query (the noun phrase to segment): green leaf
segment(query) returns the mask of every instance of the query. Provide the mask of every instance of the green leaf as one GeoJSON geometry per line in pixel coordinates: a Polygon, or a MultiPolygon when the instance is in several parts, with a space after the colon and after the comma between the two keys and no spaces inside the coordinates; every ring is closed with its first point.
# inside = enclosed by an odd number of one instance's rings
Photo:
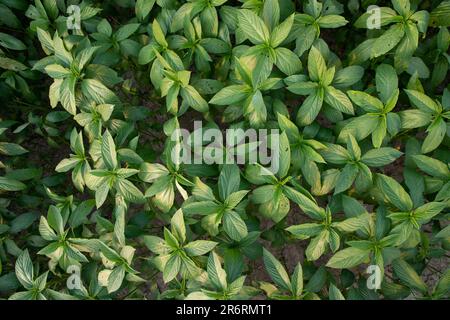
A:
{"type": "Polygon", "coordinates": [[[248,193],[250,191],[246,190],[240,190],[242,191],[235,192],[231,194],[231,195],[227,197],[224,203],[226,204],[228,208],[235,208],[243,199],[248,193]]]}
{"type": "Polygon", "coordinates": [[[361,150],[357,142],[353,136],[351,135],[350,134],[347,138],[347,149],[350,154],[352,158],[352,159],[359,160],[361,156],[361,150]]]}
{"type": "Polygon", "coordinates": [[[346,164],[350,159],[351,161],[351,156],[349,152],[341,146],[336,144],[327,144],[327,148],[323,150],[320,151],[322,156],[324,157],[327,162],[330,162],[336,164],[346,164]]]}
{"type": "Polygon", "coordinates": [[[294,20],[294,14],[291,14],[287,19],[280,24],[274,28],[270,36],[270,43],[273,48],[277,47],[288,37],[289,33],[291,30],[294,20]]]}
{"type": "Polygon", "coordinates": [[[55,37],[53,41],[54,51],[55,55],[61,62],[67,66],[70,66],[73,61],[73,58],[71,54],[66,48],[64,43],[62,39],[58,37],[55,37]]]}
{"type": "Polygon", "coordinates": [[[423,293],[427,292],[427,287],[423,281],[412,267],[408,263],[401,259],[396,259],[393,263],[393,270],[396,275],[404,284],[413,289],[415,289],[423,293]]]}
{"type": "Polygon", "coordinates": [[[116,41],[122,41],[128,38],[135,32],[136,32],[140,25],[139,23],[131,23],[133,24],[128,24],[120,27],[115,34],[115,37],[116,41]]]}
{"type": "Polygon", "coordinates": [[[376,38],[372,38],[364,41],[360,44],[352,51],[349,53],[350,64],[354,65],[355,64],[361,64],[371,58],[372,50],[372,48],[377,39],[376,38]]]}
{"type": "Polygon", "coordinates": [[[317,117],[322,107],[324,98],[323,89],[318,89],[312,94],[307,97],[304,101],[297,114],[296,121],[298,124],[303,126],[310,125],[317,117]]]}
{"type": "Polygon", "coordinates": [[[439,112],[439,108],[435,102],[430,98],[424,94],[418,91],[414,90],[405,90],[412,104],[422,111],[430,113],[437,113],[439,112]]]}
{"type": "Polygon", "coordinates": [[[23,71],[27,69],[29,68],[25,65],[15,60],[8,58],[4,57],[0,57],[0,68],[7,69],[5,70],[19,71],[23,71]]]}
{"type": "Polygon", "coordinates": [[[349,66],[347,67],[336,71],[333,82],[333,86],[337,88],[342,89],[347,88],[355,84],[362,79],[362,78],[364,74],[364,70],[365,69],[360,66],[349,66]]]}
{"type": "Polygon", "coordinates": [[[263,252],[263,258],[265,267],[269,275],[275,283],[283,289],[290,292],[292,291],[291,283],[288,275],[286,271],[279,261],[267,250],[264,247],[263,252]]]}
{"type": "Polygon", "coordinates": [[[52,205],[52,206],[49,207],[47,217],[48,223],[52,229],[56,231],[60,236],[64,234],[64,222],[60,211],[61,210],[56,207],[52,205]]]}
{"type": "Polygon", "coordinates": [[[374,114],[365,114],[361,116],[353,118],[348,122],[342,130],[339,135],[339,140],[345,141],[350,134],[358,141],[362,140],[368,136],[377,129],[379,122],[379,116],[374,114]]]}
{"type": "Polygon", "coordinates": [[[441,277],[439,281],[434,290],[434,296],[441,297],[445,297],[446,294],[448,294],[450,286],[450,269],[447,269],[441,277]]]}
{"type": "Polygon", "coordinates": [[[432,218],[436,216],[444,209],[445,209],[446,205],[445,203],[437,202],[429,202],[417,208],[414,212],[414,216],[417,222],[421,224],[424,224],[429,222],[432,218]]]}
{"type": "MultiPolygon", "coordinates": [[[[21,23],[20,21],[10,8],[9,9],[6,5],[2,4],[1,6],[0,4],[0,15],[3,17],[2,24],[15,29],[19,29],[21,27],[21,23]]],[[[19,1],[19,3],[19,8],[21,5],[19,1]]],[[[24,9],[23,7],[20,9],[24,9]]]]}
{"type": "Polygon", "coordinates": [[[9,230],[10,233],[14,234],[26,229],[33,224],[33,223],[38,217],[35,213],[31,212],[26,212],[28,213],[23,213],[15,218],[11,221],[11,227],[9,230]]]}
{"type": "Polygon", "coordinates": [[[226,282],[227,275],[222,267],[220,262],[219,257],[215,252],[211,252],[208,259],[207,267],[208,277],[215,287],[221,290],[225,291],[227,288],[227,280],[226,282]]]}
{"type": "Polygon", "coordinates": [[[330,300],[345,300],[345,298],[338,288],[333,284],[330,284],[329,289],[329,296],[330,300]]]}
{"type": "Polygon", "coordinates": [[[392,0],[392,3],[394,8],[400,15],[405,16],[409,14],[410,12],[410,1],[406,0],[392,0]]]}
{"type": "Polygon", "coordinates": [[[245,85],[232,85],[222,89],[216,94],[213,97],[208,103],[219,105],[231,105],[243,100],[246,99],[249,93],[249,88],[245,85]]]}
{"type": "Polygon", "coordinates": [[[147,235],[143,237],[144,245],[151,251],[157,254],[164,255],[170,252],[171,248],[165,243],[164,239],[155,236],[147,235]]]}
{"type": "Polygon", "coordinates": [[[108,293],[111,293],[116,291],[121,287],[123,280],[125,276],[125,270],[123,267],[119,266],[119,267],[114,268],[108,277],[108,283],[107,287],[108,293]]]}
{"type": "Polygon", "coordinates": [[[263,2],[262,11],[262,17],[265,23],[269,28],[272,31],[279,22],[280,16],[280,8],[278,0],[267,0],[263,2]]]}
{"type": "Polygon", "coordinates": [[[257,16],[254,12],[246,9],[241,9],[243,10],[239,10],[238,19],[238,24],[240,29],[243,33],[251,42],[255,44],[268,43],[270,35],[269,36],[269,31],[267,27],[261,18],[257,16]]]}
{"type": "Polygon", "coordinates": [[[163,276],[164,282],[167,283],[174,279],[178,274],[180,271],[181,263],[181,259],[179,255],[177,254],[172,254],[168,260],[164,267],[163,276]]]}
{"type": "Polygon", "coordinates": [[[114,93],[114,92],[107,88],[103,83],[98,80],[94,79],[86,79],[81,82],[81,89],[84,95],[88,98],[93,100],[99,104],[107,103],[111,103],[113,104],[118,102],[118,99],[114,93]]]}
{"type": "Polygon", "coordinates": [[[328,86],[325,91],[325,96],[324,98],[326,103],[327,103],[333,108],[344,113],[349,114],[354,114],[354,111],[353,106],[350,100],[345,93],[339,90],[334,88],[335,87],[328,86]]]}
{"type": "Polygon", "coordinates": [[[396,207],[402,211],[406,212],[412,210],[413,206],[412,200],[408,194],[398,182],[392,178],[388,176],[381,174],[376,174],[376,184],[387,200],[396,207]]]}
{"type": "Polygon", "coordinates": [[[307,214],[316,219],[321,220],[324,218],[324,210],[317,205],[316,203],[306,196],[298,191],[290,187],[285,186],[283,190],[288,198],[298,204],[303,211],[307,214]]]}
{"type": "Polygon", "coordinates": [[[365,227],[367,224],[369,220],[368,221],[368,216],[365,214],[361,214],[361,215],[354,217],[346,219],[343,221],[339,222],[335,222],[331,225],[340,231],[345,232],[354,232],[365,227]]]}
{"type": "Polygon", "coordinates": [[[432,120],[432,116],[430,113],[422,111],[422,110],[411,109],[399,113],[401,121],[401,125],[402,129],[406,129],[417,128],[425,126],[429,124],[432,120]]]}
{"type": "Polygon", "coordinates": [[[332,268],[338,269],[351,268],[355,267],[363,263],[369,259],[369,255],[370,251],[366,250],[359,249],[357,248],[351,247],[342,250],[336,253],[328,262],[326,266],[332,268]]]}
{"type": "Polygon", "coordinates": [[[184,243],[186,240],[186,229],[184,219],[183,212],[181,209],[176,211],[171,220],[171,230],[173,235],[178,239],[180,243],[184,243]]]}
{"type": "Polygon", "coordinates": [[[82,203],[78,204],[76,208],[70,216],[69,219],[69,223],[72,228],[76,228],[84,223],[87,217],[91,212],[95,205],[95,201],[91,199],[89,200],[83,201],[82,203]]]}
{"type": "Polygon", "coordinates": [[[300,297],[302,293],[303,289],[303,271],[302,267],[300,263],[298,263],[295,268],[291,278],[292,290],[293,294],[297,297],[300,297]]]}
{"type": "Polygon", "coordinates": [[[102,138],[101,150],[102,158],[108,169],[112,170],[116,169],[118,165],[117,158],[116,148],[115,143],[111,135],[108,130],[105,130],[105,131],[102,138]]]}
{"type": "Polygon", "coordinates": [[[220,198],[223,200],[227,199],[231,194],[239,190],[240,180],[240,171],[238,165],[229,165],[225,164],[227,165],[223,165],[221,172],[219,176],[219,183],[218,185],[220,198]]]}
{"type": "Polygon", "coordinates": [[[156,0],[137,0],[136,3],[135,7],[135,11],[136,15],[140,21],[144,20],[149,14],[154,5],[155,1],[156,0]]]}
{"type": "Polygon", "coordinates": [[[164,176],[168,176],[169,172],[166,167],[162,165],[157,163],[156,164],[144,163],[146,162],[142,163],[140,167],[139,178],[144,181],[147,182],[153,182],[159,178],[164,176]]]}
{"type": "Polygon", "coordinates": [[[370,58],[376,58],[387,53],[395,47],[401,40],[405,34],[405,30],[402,24],[399,23],[392,26],[382,35],[375,40],[371,47],[371,53],[370,58]]]}
{"type": "Polygon", "coordinates": [[[316,47],[312,46],[309,53],[308,58],[308,70],[309,76],[313,81],[318,82],[323,79],[325,73],[327,69],[327,67],[324,59],[321,53],[316,47]]]}
{"type": "Polygon", "coordinates": [[[381,167],[387,165],[391,163],[400,157],[403,153],[393,148],[387,147],[386,148],[382,148],[370,150],[362,156],[361,161],[367,165],[371,167],[381,167]]]}
{"type": "Polygon", "coordinates": [[[209,252],[214,249],[217,245],[218,243],[216,242],[204,240],[197,240],[189,243],[183,248],[189,256],[200,256],[205,254],[209,252]]]}
{"type": "Polygon", "coordinates": [[[208,111],[209,107],[208,108],[208,104],[193,86],[189,85],[185,87],[182,87],[180,91],[181,95],[186,103],[193,108],[198,111],[203,113],[208,111]]]}
{"type": "Polygon", "coordinates": [[[155,51],[156,50],[158,49],[158,45],[155,43],[151,43],[141,48],[138,55],[138,63],[142,65],[148,64],[156,58],[155,51]]]}
{"type": "Polygon", "coordinates": [[[440,178],[445,179],[450,179],[450,170],[446,164],[436,159],[423,155],[413,155],[412,158],[418,167],[423,171],[431,176],[440,178]]]}
{"type": "Polygon", "coordinates": [[[397,74],[394,68],[387,64],[382,64],[377,67],[376,72],[376,87],[379,95],[383,103],[387,103],[390,98],[398,87],[398,79],[397,74]]]}
{"type": "Polygon", "coordinates": [[[285,229],[289,232],[291,233],[296,237],[302,239],[304,239],[315,236],[320,233],[323,229],[323,225],[315,223],[306,223],[298,225],[293,225],[285,229]]]}
{"type": "Polygon", "coordinates": [[[65,68],[64,67],[57,64],[50,64],[52,65],[48,65],[44,68],[48,75],[52,77],[52,78],[59,79],[64,78],[70,75],[71,73],[69,69],[65,68]]]}
{"type": "Polygon", "coordinates": [[[31,289],[33,287],[34,275],[34,270],[32,262],[28,252],[28,250],[23,250],[19,257],[18,258],[15,265],[15,273],[17,278],[22,285],[23,286],[27,289],[31,289]]]}
{"type": "Polygon", "coordinates": [[[448,16],[450,13],[450,1],[443,1],[431,12],[430,17],[430,25],[433,26],[442,26],[446,27],[450,26],[450,22],[448,18],[448,16]]]}
{"type": "Polygon", "coordinates": [[[8,34],[7,34],[0,32],[0,46],[2,46],[7,49],[16,50],[26,50],[27,46],[20,40],[8,34]]]}
{"type": "Polygon", "coordinates": [[[348,22],[344,17],[337,15],[325,15],[318,18],[317,22],[321,28],[338,28],[347,24],[348,22]]]}
{"type": "Polygon", "coordinates": [[[244,110],[244,115],[247,116],[251,126],[254,127],[260,127],[266,122],[267,116],[267,112],[264,100],[261,91],[257,90],[254,94],[248,97],[245,103],[244,110]]]}
{"type": "Polygon", "coordinates": [[[290,141],[294,142],[300,139],[300,135],[298,127],[290,120],[282,114],[279,113],[277,114],[278,124],[281,130],[285,132],[290,141]]]}
{"type": "Polygon", "coordinates": [[[144,201],[144,196],[142,193],[133,183],[126,179],[117,179],[116,182],[115,186],[119,194],[123,196],[127,201],[134,203],[143,203],[144,201]]]}
{"type": "Polygon", "coordinates": [[[374,131],[372,133],[372,143],[375,148],[379,148],[382,144],[385,137],[386,137],[387,125],[386,116],[382,116],[378,118],[378,124],[374,131]]]}
{"type": "Polygon", "coordinates": [[[232,211],[226,211],[223,216],[223,226],[225,231],[230,238],[236,241],[239,241],[246,237],[248,233],[246,224],[245,223],[240,216],[236,212],[232,211]]]}
{"type": "Polygon", "coordinates": [[[15,156],[24,154],[28,152],[28,150],[27,150],[18,144],[5,142],[0,142],[0,154],[1,154],[9,156],[15,156]]]}
{"type": "Polygon", "coordinates": [[[71,76],[70,76],[66,78],[65,78],[61,84],[60,89],[59,97],[62,105],[70,114],[75,115],[76,113],[75,90],[76,81],[75,77],[71,76]]]}
{"type": "Polygon", "coordinates": [[[109,187],[109,183],[107,182],[105,182],[103,183],[95,189],[95,193],[96,207],[99,208],[101,207],[104,202],[105,202],[110,189],[109,187]]]}
{"type": "Polygon", "coordinates": [[[279,166],[277,174],[280,178],[286,177],[288,173],[290,168],[291,160],[291,151],[289,141],[285,132],[283,132],[279,137],[279,166]]]}
{"type": "Polygon", "coordinates": [[[275,64],[280,70],[287,75],[292,75],[296,74],[300,72],[302,68],[302,64],[299,58],[295,53],[288,49],[280,47],[275,49],[275,56],[276,54],[275,64]]]}
{"type": "Polygon", "coordinates": [[[439,147],[443,140],[447,132],[447,125],[445,121],[440,117],[439,117],[427,128],[428,134],[423,143],[421,150],[422,153],[428,153],[434,150],[439,147]]]}
{"type": "Polygon", "coordinates": [[[316,293],[320,291],[324,286],[327,280],[328,274],[326,270],[326,269],[322,266],[317,269],[317,270],[311,277],[306,285],[304,289],[305,292],[312,293],[316,293]]]}
{"type": "Polygon", "coordinates": [[[0,190],[9,191],[19,191],[24,190],[28,187],[25,184],[17,180],[12,179],[4,177],[0,177],[0,190]]]}
{"type": "MultiPolygon", "coordinates": [[[[171,32],[175,32],[183,28],[183,26],[186,20],[190,18],[191,14],[194,14],[198,12],[195,8],[193,3],[185,3],[177,10],[175,14],[172,18],[171,27],[171,32]]],[[[203,6],[199,8],[200,10],[204,7],[203,6]]]]}
{"type": "Polygon", "coordinates": [[[381,112],[384,108],[384,106],[382,102],[378,99],[364,92],[350,90],[347,93],[350,98],[354,103],[362,108],[367,112],[381,112]]]}
{"type": "Polygon", "coordinates": [[[350,188],[352,185],[359,171],[359,169],[357,165],[348,163],[341,172],[336,183],[335,191],[335,195],[340,193],[350,188]]]}
{"type": "Polygon", "coordinates": [[[318,259],[322,256],[326,249],[326,247],[328,243],[329,231],[327,230],[323,230],[320,234],[313,238],[310,242],[306,250],[306,256],[309,262],[310,261],[314,261],[318,259]]]}

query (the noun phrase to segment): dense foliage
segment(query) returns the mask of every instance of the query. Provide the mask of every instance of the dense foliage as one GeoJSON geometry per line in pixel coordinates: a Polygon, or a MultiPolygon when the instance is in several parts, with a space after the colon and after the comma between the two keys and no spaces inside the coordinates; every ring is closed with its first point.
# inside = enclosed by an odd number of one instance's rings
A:
{"type": "MultiPolygon", "coordinates": [[[[0,298],[9,299],[360,299],[448,298],[450,284],[448,257],[450,246],[449,206],[450,202],[450,93],[449,89],[450,1],[294,0],[82,0],[0,0],[0,298]],[[232,164],[176,163],[171,155],[183,142],[171,138],[178,127],[193,130],[193,120],[203,121],[204,128],[279,129],[279,171],[271,172],[260,163],[232,164]],[[377,28],[369,27],[379,19],[377,28]]],[[[211,151],[209,139],[191,140],[202,149],[211,151]]],[[[252,143],[244,145],[246,154],[256,152],[252,143]]],[[[215,151],[231,148],[223,143],[215,151]]]]}

